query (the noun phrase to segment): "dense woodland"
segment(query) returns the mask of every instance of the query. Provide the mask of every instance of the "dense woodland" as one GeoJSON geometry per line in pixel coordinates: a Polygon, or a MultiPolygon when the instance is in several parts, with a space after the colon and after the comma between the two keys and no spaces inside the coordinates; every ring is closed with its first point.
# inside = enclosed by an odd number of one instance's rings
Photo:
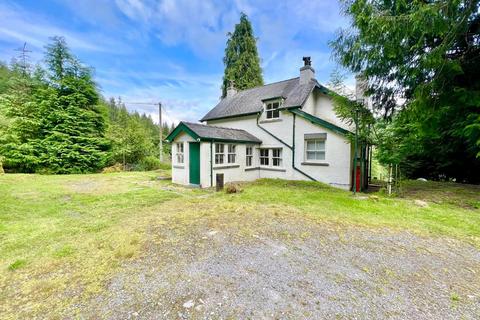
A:
{"type": "Polygon", "coordinates": [[[392,164],[399,166],[404,176],[411,178],[421,177],[438,180],[453,180],[459,182],[480,183],[480,8],[478,0],[455,1],[448,0],[430,1],[395,1],[343,0],[343,10],[351,25],[339,31],[338,36],[331,44],[338,62],[351,73],[362,75],[367,87],[367,92],[371,105],[336,97],[338,109],[343,116],[352,119],[357,115],[362,141],[376,146],[378,160],[385,165],[392,164]]]}
{"type": "MultiPolygon", "coordinates": [[[[129,113],[121,100],[111,99],[107,102],[99,93],[99,88],[94,82],[91,69],[81,64],[68,48],[64,38],[54,37],[46,48],[44,64],[33,67],[24,57],[14,60],[10,65],[0,64],[0,158],[6,172],[19,172],[56,173],[60,174],[98,172],[107,167],[113,166],[119,169],[138,170],[146,170],[158,168],[161,164],[159,160],[159,130],[150,117],[136,113],[129,113]]],[[[169,146],[165,144],[164,153],[168,154],[169,146]]],[[[168,134],[169,128],[164,126],[164,135],[168,134]]]]}

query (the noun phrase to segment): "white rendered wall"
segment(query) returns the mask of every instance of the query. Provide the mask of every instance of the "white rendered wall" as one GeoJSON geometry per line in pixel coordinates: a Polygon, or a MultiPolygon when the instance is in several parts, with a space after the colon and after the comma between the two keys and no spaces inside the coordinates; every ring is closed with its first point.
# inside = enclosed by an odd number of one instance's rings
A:
{"type": "MultiPolygon", "coordinates": [[[[351,144],[347,138],[334,132],[315,125],[304,119],[296,116],[296,134],[295,163],[298,168],[309,175],[313,177],[317,180],[330,185],[344,189],[349,189],[350,185],[351,155],[351,144]],[[325,160],[317,162],[316,165],[308,165],[305,163],[313,163],[306,160],[305,147],[305,134],[311,134],[313,133],[326,133],[327,137],[325,141],[325,160]],[[324,164],[327,166],[321,166],[317,164],[324,164]]],[[[305,177],[299,173],[295,173],[297,179],[305,179],[305,177]]]]}
{"type": "Polygon", "coordinates": [[[175,139],[172,144],[172,182],[185,185],[189,185],[189,146],[188,142],[195,142],[195,140],[188,135],[184,133],[180,133],[175,139]],[[184,144],[184,163],[182,164],[177,163],[176,155],[177,149],[176,143],[183,142],[184,144]]]}
{"type": "MultiPolygon", "coordinates": [[[[349,141],[344,136],[314,124],[296,115],[295,152],[295,166],[302,171],[319,181],[339,188],[348,189],[350,185],[351,155],[351,147],[349,141]],[[326,159],[321,162],[324,166],[301,164],[306,162],[305,155],[305,147],[304,134],[327,133],[327,138],[325,143],[326,159]]],[[[236,181],[239,177],[243,181],[252,180],[256,178],[275,178],[299,180],[310,180],[309,178],[292,168],[292,150],[258,127],[256,122],[257,116],[246,116],[234,118],[208,121],[208,125],[215,125],[228,128],[242,129],[262,140],[261,148],[282,148],[282,160],[283,164],[281,168],[273,167],[257,170],[257,174],[253,177],[243,169],[227,169],[219,172],[225,172],[225,182],[236,181]],[[282,171],[269,171],[273,169],[279,169],[282,171]]],[[[320,118],[345,128],[349,128],[337,118],[333,110],[333,105],[328,97],[318,92],[310,95],[305,104],[303,111],[313,114],[320,118]]],[[[292,146],[293,115],[287,111],[282,111],[280,121],[267,122],[263,114],[259,121],[260,125],[290,146],[292,146]]],[[[258,146],[254,155],[254,160],[259,164],[258,146]]],[[[239,154],[244,156],[244,151],[239,154]]]]}
{"type": "MultiPolygon", "coordinates": [[[[242,143],[236,143],[236,160],[234,164],[230,163],[227,163],[227,156],[225,152],[225,163],[223,164],[217,164],[213,163],[212,171],[213,177],[212,175],[213,186],[216,186],[216,174],[223,174],[225,183],[231,182],[252,181],[259,178],[259,170],[248,170],[257,166],[258,165],[254,162],[251,167],[246,167],[246,150],[247,144],[242,143]]],[[[201,185],[210,186],[210,167],[206,173],[207,179],[204,185],[203,181],[201,185]]],[[[210,143],[205,143],[208,147],[206,154],[210,155],[210,143]]],[[[215,154],[215,143],[213,143],[212,149],[215,154]]],[[[228,143],[225,143],[225,151],[229,148],[227,147],[228,143]]],[[[253,147],[255,151],[255,145],[251,144],[248,145],[253,147]]],[[[214,163],[214,155],[212,158],[214,163]]],[[[210,164],[210,159],[207,163],[210,164]]]]}
{"type": "Polygon", "coordinates": [[[334,110],[334,106],[331,98],[327,95],[321,92],[317,89],[308,97],[302,109],[303,111],[334,124],[338,126],[348,130],[353,130],[350,126],[338,118],[334,110]]]}
{"type": "MultiPolygon", "coordinates": [[[[208,121],[208,124],[229,128],[242,129],[262,140],[261,148],[282,148],[282,167],[259,167],[259,145],[252,144],[253,150],[253,164],[251,168],[246,168],[246,143],[236,143],[236,164],[228,164],[225,153],[225,164],[219,165],[210,162],[215,158],[211,154],[210,142],[200,142],[200,181],[201,187],[208,187],[215,186],[216,174],[224,173],[224,182],[250,181],[260,178],[274,178],[300,180],[311,180],[303,174],[292,168],[292,151],[288,146],[293,146],[293,115],[287,111],[282,111],[279,120],[269,121],[262,116],[259,120],[260,125],[287,144],[287,146],[280,142],[257,126],[257,115],[218,120],[208,121]]],[[[346,189],[350,187],[351,157],[351,146],[349,142],[344,136],[314,124],[296,115],[295,148],[295,166],[316,180],[334,186],[346,189]],[[305,157],[305,134],[313,134],[315,133],[326,133],[327,137],[325,143],[326,159],[318,165],[307,164],[305,157]]],[[[187,185],[189,184],[189,147],[188,142],[196,141],[186,134],[182,133],[173,141],[172,154],[172,182],[187,185]],[[176,142],[185,142],[184,149],[184,164],[176,164],[176,142]]],[[[347,128],[335,115],[330,98],[316,90],[307,100],[302,110],[313,115],[342,127],[347,128]]],[[[212,146],[213,154],[215,151],[215,142],[212,146]]],[[[227,150],[227,142],[224,149],[227,150]]]]}

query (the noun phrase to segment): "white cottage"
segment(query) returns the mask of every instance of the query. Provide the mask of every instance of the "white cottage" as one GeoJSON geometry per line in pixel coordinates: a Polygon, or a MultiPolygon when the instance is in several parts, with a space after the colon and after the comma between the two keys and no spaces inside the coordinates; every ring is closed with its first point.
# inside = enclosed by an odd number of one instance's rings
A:
{"type": "Polygon", "coordinates": [[[351,129],[336,116],[331,99],[327,89],[316,81],[309,57],[304,57],[305,64],[300,70],[300,77],[269,84],[237,92],[233,87],[228,88],[226,96],[200,120],[205,124],[181,122],[166,139],[172,143],[172,179],[174,183],[204,187],[214,187],[219,180],[226,182],[249,181],[261,178],[277,178],[295,180],[314,180],[345,189],[351,188],[353,173],[353,149],[346,135],[351,129]]]}

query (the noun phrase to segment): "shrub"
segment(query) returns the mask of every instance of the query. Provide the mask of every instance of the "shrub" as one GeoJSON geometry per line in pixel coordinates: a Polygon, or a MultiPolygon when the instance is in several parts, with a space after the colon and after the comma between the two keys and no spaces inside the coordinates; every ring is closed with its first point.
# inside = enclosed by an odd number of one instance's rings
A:
{"type": "Polygon", "coordinates": [[[166,170],[171,170],[171,163],[169,162],[160,162],[160,164],[159,169],[166,170]]]}
{"type": "Polygon", "coordinates": [[[119,163],[117,163],[111,166],[107,167],[105,167],[102,171],[102,173],[106,173],[121,172],[123,171],[123,165],[119,163]]]}
{"type": "Polygon", "coordinates": [[[242,191],[238,185],[232,184],[228,184],[227,186],[226,184],[226,188],[225,190],[227,194],[240,193],[242,191]]]}
{"type": "Polygon", "coordinates": [[[141,160],[135,168],[139,171],[145,171],[156,170],[161,168],[162,164],[159,159],[153,156],[147,156],[141,160]]]}

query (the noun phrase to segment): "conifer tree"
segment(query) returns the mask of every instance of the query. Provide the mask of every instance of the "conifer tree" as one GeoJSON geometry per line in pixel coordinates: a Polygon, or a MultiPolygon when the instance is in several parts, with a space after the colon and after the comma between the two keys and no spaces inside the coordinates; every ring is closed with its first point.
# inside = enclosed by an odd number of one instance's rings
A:
{"type": "Polygon", "coordinates": [[[38,150],[36,142],[40,123],[40,119],[36,101],[38,89],[42,85],[29,70],[24,70],[15,62],[8,73],[8,79],[4,93],[0,95],[0,156],[4,158],[5,167],[11,171],[20,172],[35,172],[39,161],[38,156],[38,150]]]}
{"type": "Polygon", "coordinates": [[[48,172],[59,173],[79,173],[96,171],[105,165],[109,146],[108,140],[104,138],[106,127],[106,112],[100,104],[96,86],[92,78],[91,70],[81,65],[77,59],[73,56],[62,37],[54,37],[51,44],[47,46],[46,58],[49,87],[44,90],[40,109],[42,122],[41,129],[43,136],[40,142],[42,154],[40,160],[42,165],[48,172]]]}
{"type": "Polygon", "coordinates": [[[232,80],[237,89],[242,90],[261,85],[263,85],[262,71],[260,65],[260,59],[258,53],[252,26],[245,13],[241,13],[240,22],[235,25],[235,29],[233,33],[229,33],[223,61],[225,66],[222,88],[222,97],[226,97],[226,91],[232,80]]]}

